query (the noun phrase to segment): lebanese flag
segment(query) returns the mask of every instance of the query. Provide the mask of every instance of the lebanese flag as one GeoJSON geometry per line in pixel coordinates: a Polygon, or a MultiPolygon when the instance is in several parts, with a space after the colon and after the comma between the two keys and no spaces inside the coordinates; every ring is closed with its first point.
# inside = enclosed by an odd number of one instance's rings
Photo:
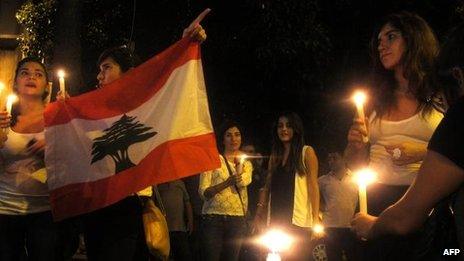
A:
{"type": "Polygon", "coordinates": [[[203,76],[199,44],[186,37],[143,64],[125,73],[123,77],[100,89],[69,99],[64,102],[55,102],[48,105],[45,112],[45,134],[46,144],[45,157],[52,210],[55,221],[99,209],[114,203],[134,193],[152,185],[178,179],[219,167],[220,163],[208,107],[207,95],[203,76]]]}

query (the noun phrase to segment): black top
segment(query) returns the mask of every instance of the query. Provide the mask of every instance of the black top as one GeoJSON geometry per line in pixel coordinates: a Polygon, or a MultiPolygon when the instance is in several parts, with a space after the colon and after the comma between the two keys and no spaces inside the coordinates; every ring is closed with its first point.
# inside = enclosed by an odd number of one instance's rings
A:
{"type": "Polygon", "coordinates": [[[272,174],[271,187],[271,224],[281,226],[291,226],[292,222],[293,211],[294,201],[295,179],[295,171],[288,170],[286,167],[278,166],[272,174]]]}
{"type": "Polygon", "coordinates": [[[429,143],[428,148],[446,157],[460,167],[464,169],[464,97],[461,97],[448,111],[443,119],[435,131],[429,143]]]}
{"type": "MultiPolygon", "coordinates": [[[[464,97],[461,97],[448,111],[443,119],[435,131],[429,143],[428,149],[432,150],[446,157],[460,167],[464,169],[464,97]]],[[[453,194],[452,202],[453,212],[449,213],[449,198],[444,199],[435,207],[436,217],[435,226],[442,224],[439,228],[434,227],[438,232],[430,234],[436,238],[432,241],[432,245],[436,242],[440,243],[445,242],[441,249],[459,247],[462,249],[464,248],[464,186],[461,185],[459,189],[453,194]],[[455,232],[460,246],[450,246],[455,243],[453,238],[448,237],[448,235],[453,235],[455,232]],[[449,221],[454,213],[454,223],[449,221]]]]}

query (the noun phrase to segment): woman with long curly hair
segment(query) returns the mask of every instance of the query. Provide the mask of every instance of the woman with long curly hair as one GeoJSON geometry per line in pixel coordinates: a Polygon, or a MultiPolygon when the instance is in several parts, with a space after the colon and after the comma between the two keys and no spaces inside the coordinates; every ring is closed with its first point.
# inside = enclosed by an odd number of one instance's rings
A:
{"type": "MultiPolygon", "coordinates": [[[[348,145],[345,152],[350,167],[355,170],[363,165],[368,165],[378,173],[377,182],[368,188],[368,196],[369,200],[368,213],[377,215],[402,197],[413,181],[420,167],[427,150],[428,141],[443,117],[441,106],[437,106],[436,99],[441,94],[434,79],[434,64],[439,51],[439,44],[432,30],[422,18],[415,14],[404,12],[399,12],[387,16],[374,33],[371,42],[371,52],[374,68],[373,98],[369,105],[369,119],[356,119],[348,134],[348,145]],[[369,143],[362,142],[363,135],[368,137],[369,143]],[[363,128],[365,122],[367,129],[363,128]]],[[[395,244],[384,244],[374,256],[392,260],[395,252],[404,258],[410,248],[406,239],[399,238],[395,244]],[[397,246],[403,242],[404,252],[398,251],[397,246]]]]}

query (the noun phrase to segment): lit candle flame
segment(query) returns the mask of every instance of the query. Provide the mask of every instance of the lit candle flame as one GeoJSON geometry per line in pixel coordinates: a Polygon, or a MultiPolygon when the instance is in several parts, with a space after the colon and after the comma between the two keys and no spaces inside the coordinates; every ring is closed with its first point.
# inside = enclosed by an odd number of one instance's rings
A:
{"type": "Polygon", "coordinates": [[[353,96],[353,101],[354,101],[356,105],[364,105],[365,101],[366,101],[367,97],[365,93],[361,91],[356,91],[353,96]]]}
{"type": "Polygon", "coordinates": [[[312,229],[315,234],[320,235],[324,234],[325,230],[324,231],[324,226],[320,224],[316,224],[312,229]]]}
{"type": "Polygon", "coordinates": [[[248,157],[246,154],[243,154],[239,156],[240,162],[240,164],[243,164],[248,157]]]}
{"type": "Polygon", "coordinates": [[[6,109],[8,114],[11,115],[12,107],[14,102],[15,103],[17,101],[18,97],[14,94],[10,94],[9,96],[8,94],[6,105],[6,109]]]}
{"type": "Polygon", "coordinates": [[[367,168],[357,171],[354,177],[355,180],[359,187],[360,186],[366,186],[370,184],[376,180],[376,173],[372,170],[368,168],[367,168]]]}
{"type": "Polygon", "coordinates": [[[276,229],[272,229],[259,238],[259,243],[266,247],[273,253],[278,253],[289,249],[294,241],[292,237],[280,230],[276,229]]]}
{"type": "MultiPolygon", "coordinates": [[[[364,104],[367,98],[366,94],[362,91],[356,91],[352,97],[354,102],[356,106],[358,117],[360,119],[363,121],[363,126],[366,131],[367,129],[365,119],[364,108],[364,104]]],[[[362,137],[363,142],[366,143],[368,142],[368,137],[364,135],[362,137]]]]}
{"type": "Polygon", "coordinates": [[[64,78],[66,75],[64,70],[58,70],[57,74],[59,78],[64,78]]]}

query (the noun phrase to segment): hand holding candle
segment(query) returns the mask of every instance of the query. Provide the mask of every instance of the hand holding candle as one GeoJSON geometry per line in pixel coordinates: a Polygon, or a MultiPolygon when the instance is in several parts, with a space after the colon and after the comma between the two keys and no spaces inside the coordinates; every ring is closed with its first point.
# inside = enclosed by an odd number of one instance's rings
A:
{"type": "MultiPolygon", "coordinates": [[[[365,119],[364,108],[364,104],[367,98],[364,92],[360,91],[356,91],[354,95],[353,96],[353,100],[355,104],[357,111],[358,118],[362,120],[363,122],[363,127],[366,131],[367,129],[365,119]]],[[[368,141],[368,137],[364,135],[363,136],[362,138],[364,143],[367,143],[368,141]]]]}
{"type": "Polygon", "coordinates": [[[236,168],[236,172],[238,176],[239,175],[242,174],[243,170],[244,163],[247,157],[247,155],[245,154],[243,154],[239,156],[239,162],[236,168]]]}
{"type": "Polygon", "coordinates": [[[359,199],[360,213],[367,214],[367,194],[366,190],[368,185],[374,181],[376,176],[375,172],[370,169],[366,168],[361,170],[356,173],[354,178],[356,183],[358,184],[359,192],[359,199]]]}

